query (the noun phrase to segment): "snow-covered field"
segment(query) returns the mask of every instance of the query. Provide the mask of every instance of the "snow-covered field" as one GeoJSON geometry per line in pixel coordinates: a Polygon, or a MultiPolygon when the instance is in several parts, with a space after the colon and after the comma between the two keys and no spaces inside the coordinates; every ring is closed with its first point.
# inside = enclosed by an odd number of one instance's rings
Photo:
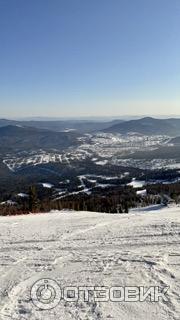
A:
{"type": "Polygon", "coordinates": [[[135,210],[126,215],[80,212],[57,212],[44,214],[14,217],[0,217],[0,251],[1,255],[0,266],[0,320],[14,319],[49,320],[51,319],[102,320],[108,319],[123,320],[155,319],[160,320],[180,320],[180,254],[179,250],[180,240],[180,208],[176,207],[164,209],[159,209],[157,207],[152,210],[135,210]],[[89,303],[81,299],[75,302],[67,302],[63,300],[52,310],[40,310],[33,304],[30,294],[31,288],[36,281],[47,278],[55,280],[61,288],[68,286],[105,286],[109,288],[113,286],[143,286],[147,288],[151,286],[169,287],[168,296],[168,302],[95,302],[92,295],[89,303]]]}

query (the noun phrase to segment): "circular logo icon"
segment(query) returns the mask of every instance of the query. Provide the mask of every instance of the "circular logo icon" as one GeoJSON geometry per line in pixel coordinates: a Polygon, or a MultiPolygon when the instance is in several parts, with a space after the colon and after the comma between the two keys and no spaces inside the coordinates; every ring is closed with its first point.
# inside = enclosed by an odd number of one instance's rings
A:
{"type": "Polygon", "coordinates": [[[33,304],[37,307],[42,310],[49,310],[55,308],[59,303],[61,299],[61,289],[57,282],[55,280],[47,279],[41,279],[34,284],[31,289],[31,297],[33,304]]]}

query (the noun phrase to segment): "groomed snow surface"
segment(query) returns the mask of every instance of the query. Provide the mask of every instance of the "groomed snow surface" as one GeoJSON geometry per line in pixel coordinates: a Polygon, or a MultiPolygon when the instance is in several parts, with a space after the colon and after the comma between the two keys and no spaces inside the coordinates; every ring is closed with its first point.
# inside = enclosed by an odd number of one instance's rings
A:
{"type": "Polygon", "coordinates": [[[0,217],[0,224],[0,296],[0,320],[6,320],[11,319],[52,320],[100,320],[108,319],[123,320],[155,320],[180,320],[180,314],[180,207],[157,209],[155,210],[135,211],[125,215],[81,212],[55,212],[44,214],[14,217],[0,217]],[[89,302],[81,300],[75,302],[67,302],[63,300],[54,308],[50,310],[39,309],[32,302],[30,294],[31,288],[36,281],[47,278],[55,280],[61,288],[68,286],[105,286],[109,288],[113,286],[149,286],[169,287],[168,296],[168,302],[161,301],[157,302],[95,302],[92,296],[89,302]]]}

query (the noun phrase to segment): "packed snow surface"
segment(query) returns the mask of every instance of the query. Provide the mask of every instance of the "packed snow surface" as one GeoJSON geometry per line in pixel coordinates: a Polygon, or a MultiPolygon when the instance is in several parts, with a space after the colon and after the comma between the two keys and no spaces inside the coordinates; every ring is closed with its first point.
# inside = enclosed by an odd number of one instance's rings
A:
{"type": "Polygon", "coordinates": [[[49,183],[42,183],[42,185],[44,188],[51,189],[53,186],[53,184],[49,183]]]}
{"type": "Polygon", "coordinates": [[[147,194],[147,190],[145,189],[143,190],[136,191],[136,194],[142,196],[146,196],[147,194]]]}
{"type": "Polygon", "coordinates": [[[107,319],[124,320],[142,320],[146,319],[169,320],[180,320],[180,253],[179,249],[180,241],[180,208],[178,207],[160,209],[147,208],[143,210],[135,210],[128,214],[114,214],[79,212],[53,212],[45,214],[0,218],[0,252],[1,256],[0,265],[0,320],[10,319],[26,320],[68,320],[72,319],[81,320],[103,320],[107,319]],[[61,288],[68,286],[105,286],[109,288],[113,286],[150,286],[169,287],[168,296],[168,302],[94,302],[92,298],[89,302],[80,301],[76,302],[66,302],[62,299],[55,308],[46,311],[38,308],[32,302],[30,294],[31,288],[36,281],[49,278],[56,281],[61,288]]]}
{"type": "Polygon", "coordinates": [[[131,183],[127,184],[128,186],[132,186],[134,188],[141,188],[145,185],[145,181],[141,181],[134,179],[133,179],[131,183]]]}

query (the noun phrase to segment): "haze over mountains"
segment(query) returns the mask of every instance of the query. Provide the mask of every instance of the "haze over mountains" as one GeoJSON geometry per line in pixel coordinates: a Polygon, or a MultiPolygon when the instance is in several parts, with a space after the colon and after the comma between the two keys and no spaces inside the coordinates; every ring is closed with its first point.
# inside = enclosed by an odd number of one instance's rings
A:
{"type": "Polygon", "coordinates": [[[31,127],[39,129],[45,129],[58,132],[63,131],[68,131],[75,130],[80,133],[90,133],[98,131],[101,131],[109,133],[118,133],[123,134],[136,133],[146,135],[168,135],[174,137],[180,135],[180,119],[176,118],[162,119],[158,119],[150,117],[145,117],[140,119],[125,121],[120,119],[109,121],[98,121],[76,120],[64,120],[42,121],[20,121],[4,119],[0,119],[0,127],[11,125],[12,126],[31,127]]]}
{"type": "Polygon", "coordinates": [[[4,119],[0,119],[0,127],[7,126],[7,125],[32,127],[40,129],[46,129],[54,131],[62,131],[75,130],[81,133],[86,133],[101,130],[103,130],[112,126],[120,123],[124,121],[122,120],[102,121],[98,121],[76,120],[39,120],[23,121],[4,119]]]}

